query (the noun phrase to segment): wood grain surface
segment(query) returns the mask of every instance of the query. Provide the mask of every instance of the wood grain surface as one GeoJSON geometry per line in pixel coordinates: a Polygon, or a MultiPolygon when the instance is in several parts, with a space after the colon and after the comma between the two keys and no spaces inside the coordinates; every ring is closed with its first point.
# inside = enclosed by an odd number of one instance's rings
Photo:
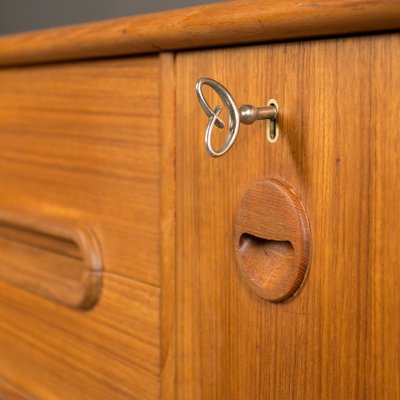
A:
{"type": "Polygon", "coordinates": [[[0,392],[4,398],[4,399],[9,400],[34,400],[32,397],[19,390],[19,389],[7,382],[2,379],[0,379],[0,392]]]}
{"type": "Polygon", "coordinates": [[[105,274],[101,302],[92,310],[84,313],[70,310],[0,281],[0,376],[23,391],[38,399],[159,399],[159,288],[150,286],[111,274],[105,274]]]}
{"type": "MultiPolygon", "coordinates": [[[[399,208],[400,186],[398,175],[400,160],[398,110],[400,106],[400,34],[392,34],[239,48],[180,53],[177,58],[177,167],[177,387],[177,399],[398,399],[400,395],[399,361],[400,357],[400,271],[398,267],[400,230],[399,208]],[[272,304],[257,297],[241,279],[235,259],[233,240],[234,211],[246,188],[254,182],[265,177],[280,177],[289,182],[303,202],[310,220],[313,242],[312,262],[306,283],[297,297],[284,303],[272,304]],[[238,103],[263,104],[271,97],[279,102],[281,136],[276,144],[270,145],[265,138],[265,123],[241,126],[237,142],[226,156],[216,159],[209,157],[204,148],[203,137],[207,119],[197,101],[194,88],[197,79],[204,76],[214,78],[227,87],[238,103]]],[[[209,105],[217,104],[217,97],[208,92],[209,105]]]]}
{"type": "Polygon", "coordinates": [[[160,186],[161,197],[160,212],[161,235],[160,239],[161,245],[161,298],[160,321],[160,337],[161,345],[160,352],[161,386],[160,399],[165,400],[175,399],[176,355],[175,292],[176,239],[175,237],[176,227],[176,120],[175,54],[171,53],[163,53],[160,55],[161,69],[160,90],[161,94],[160,101],[160,132],[161,150],[160,175],[161,179],[160,186]]]}
{"type": "MultiPolygon", "coordinates": [[[[156,399],[160,393],[160,231],[160,142],[159,135],[161,62],[158,57],[137,58],[1,69],[0,77],[0,209],[23,215],[35,214],[37,218],[74,221],[92,230],[98,240],[104,263],[103,287],[100,300],[92,310],[84,312],[71,310],[4,282],[0,282],[0,376],[8,383],[36,399],[156,399]]],[[[6,396],[0,386],[0,398],[6,396]]]]}
{"type": "Polygon", "coordinates": [[[263,0],[239,0],[147,15],[130,17],[81,25],[7,36],[0,39],[0,65],[20,64],[143,53],[211,46],[231,45],[331,35],[391,30],[400,28],[400,2],[396,0],[304,0],[300,2],[296,0],[267,1],[263,0]]]}

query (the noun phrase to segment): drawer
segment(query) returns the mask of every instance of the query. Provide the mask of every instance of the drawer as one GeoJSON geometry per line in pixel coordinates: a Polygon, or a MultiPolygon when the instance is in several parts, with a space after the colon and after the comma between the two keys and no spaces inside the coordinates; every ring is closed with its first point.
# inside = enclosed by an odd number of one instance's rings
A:
{"type": "Polygon", "coordinates": [[[107,268],[109,272],[154,285],[159,283],[158,258],[158,216],[159,148],[159,63],[156,57],[129,60],[85,62],[0,70],[1,95],[0,100],[0,121],[1,137],[0,162],[2,186],[7,188],[1,199],[1,208],[16,209],[28,212],[32,210],[49,216],[79,220],[94,229],[102,245],[102,253],[107,260],[119,255],[107,268]],[[131,242],[139,244],[132,249],[131,242]]]}
{"type": "MultiPolygon", "coordinates": [[[[160,178],[159,173],[160,151],[159,127],[160,111],[160,58],[155,56],[138,58],[42,65],[0,69],[0,182],[2,189],[0,200],[1,277],[0,282],[0,375],[7,381],[36,398],[47,399],[70,398],[88,399],[157,398],[159,393],[160,343],[160,178]],[[90,304],[89,310],[82,310],[79,303],[69,304],[76,282],[67,280],[68,273],[62,275],[58,245],[73,247],[61,233],[65,225],[78,232],[83,227],[96,240],[101,261],[101,287],[97,304],[90,304]],[[51,221],[52,229],[45,228],[47,221],[51,221]]],[[[65,269],[80,268],[75,262],[78,256],[72,254],[65,262],[65,269]]]]}
{"type": "MultiPolygon", "coordinates": [[[[177,398],[216,399],[326,399],[395,398],[399,396],[399,374],[395,367],[400,345],[398,311],[400,307],[398,255],[400,186],[398,181],[400,132],[396,111],[400,105],[400,35],[390,34],[180,53],[177,58],[177,108],[180,112],[177,124],[177,358],[182,366],[177,373],[177,398]],[[246,190],[255,182],[267,178],[278,178],[291,186],[303,204],[311,227],[311,261],[305,283],[295,297],[279,303],[272,303],[258,297],[239,272],[233,238],[236,209],[246,190]],[[265,105],[271,97],[278,102],[280,135],[275,144],[268,143],[265,136],[266,121],[240,126],[236,142],[226,154],[214,159],[205,150],[203,137],[208,118],[196,99],[194,86],[199,77],[209,77],[223,84],[230,92],[237,104],[265,105]]],[[[212,110],[222,101],[215,92],[203,85],[203,93],[212,110]]],[[[214,147],[221,145],[228,131],[215,128],[214,147]]]]}

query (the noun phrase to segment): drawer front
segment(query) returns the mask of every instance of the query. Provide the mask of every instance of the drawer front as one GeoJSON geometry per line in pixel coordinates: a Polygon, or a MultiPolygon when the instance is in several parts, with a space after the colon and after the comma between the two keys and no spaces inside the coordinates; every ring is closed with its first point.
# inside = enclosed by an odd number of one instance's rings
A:
{"type": "MultiPolygon", "coordinates": [[[[5,381],[36,398],[47,399],[133,399],[157,398],[159,393],[160,236],[159,165],[160,62],[158,57],[140,58],[58,64],[4,69],[0,70],[0,211],[32,218],[82,226],[90,230],[97,241],[102,260],[102,286],[98,303],[89,310],[71,309],[30,292],[29,278],[24,275],[22,287],[0,279],[0,375],[5,381]]],[[[36,250],[27,254],[20,266],[38,254],[36,250]]],[[[44,268],[52,255],[40,255],[44,268]]],[[[38,237],[30,237],[30,245],[35,247],[38,237]]],[[[10,264],[10,277],[15,275],[10,264]]],[[[57,298],[56,290],[50,291],[57,298]]]]}
{"type": "Polygon", "coordinates": [[[93,228],[102,244],[102,251],[105,259],[119,257],[106,268],[109,272],[154,285],[159,284],[158,222],[159,162],[159,58],[144,58],[130,60],[87,62],[0,70],[0,123],[1,141],[0,152],[1,183],[3,188],[7,188],[1,196],[1,207],[45,214],[54,217],[67,217],[81,221],[93,228]]]}
{"type": "MultiPolygon", "coordinates": [[[[400,166],[398,110],[400,106],[400,35],[394,34],[181,53],[177,58],[177,152],[177,391],[179,399],[394,399],[400,396],[399,368],[400,330],[400,271],[398,267],[400,230],[399,209],[400,186],[398,175],[400,166]],[[239,274],[233,245],[234,215],[239,202],[249,185],[262,178],[281,178],[293,187],[304,205],[310,221],[312,242],[312,259],[307,280],[297,296],[282,303],[270,303],[258,297],[239,274]],[[236,143],[224,156],[214,159],[204,149],[204,134],[207,118],[196,99],[193,86],[200,77],[213,78],[227,87],[239,105],[249,103],[260,107],[271,98],[276,99],[280,108],[280,137],[274,145],[265,139],[265,122],[257,122],[249,126],[241,125],[236,143]]],[[[212,108],[221,101],[211,90],[205,94],[212,108]]]]}

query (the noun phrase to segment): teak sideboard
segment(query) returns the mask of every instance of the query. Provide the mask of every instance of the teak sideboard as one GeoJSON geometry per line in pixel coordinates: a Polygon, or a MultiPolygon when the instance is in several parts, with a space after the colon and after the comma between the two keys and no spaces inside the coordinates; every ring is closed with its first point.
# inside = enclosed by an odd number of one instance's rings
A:
{"type": "Polygon", "coordinates": [[[310,0],[250,1],[231,2],[1,37],[0,46],[0,399],[61,399],[302,400],[400,399],[400,2],[396,0],[310,0]],[[235,125],[237,108],[225,109],[233,98],[236,105],[264,106],[273,98],[278,118],[235,125]],[[212,134],[212,145],[219,147],[230,129],[239,128],[234,145],[222,157],[210,157],[203,144],[206,126],[212,134]],[[201,78],[211,78],[230,92],[229,99],[207,86],[201,87],[210,111],[196,95],[195,84],[201,78]],[[280,124],[275,144],[266,139],[266,124],[280,124]]]}

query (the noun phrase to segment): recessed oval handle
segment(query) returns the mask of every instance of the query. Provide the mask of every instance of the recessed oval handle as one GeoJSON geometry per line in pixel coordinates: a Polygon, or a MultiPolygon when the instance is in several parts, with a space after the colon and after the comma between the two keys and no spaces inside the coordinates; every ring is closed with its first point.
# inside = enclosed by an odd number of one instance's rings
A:
{"type": "Polygon", "coordinates": [[[92,231],[85,227],[42,217],[6,211],[0,211],[0,279],[26,290],[69,307],[84,309],[91,309],[99,299],[102,280],[102,260],[98,243],[92,231]]]}
{"type": "Polygon", "coordinates": [[[239,268],[246,282],[257,295],[271,302],[280,302],[296,294],[305,279],[310,260],[311,237],[309,223],[304,207],[292,188],[284,182],[278,179],[267,179],[257,182],[251,186],[240,201],[236,214],[234,241],[239,268]]]}

